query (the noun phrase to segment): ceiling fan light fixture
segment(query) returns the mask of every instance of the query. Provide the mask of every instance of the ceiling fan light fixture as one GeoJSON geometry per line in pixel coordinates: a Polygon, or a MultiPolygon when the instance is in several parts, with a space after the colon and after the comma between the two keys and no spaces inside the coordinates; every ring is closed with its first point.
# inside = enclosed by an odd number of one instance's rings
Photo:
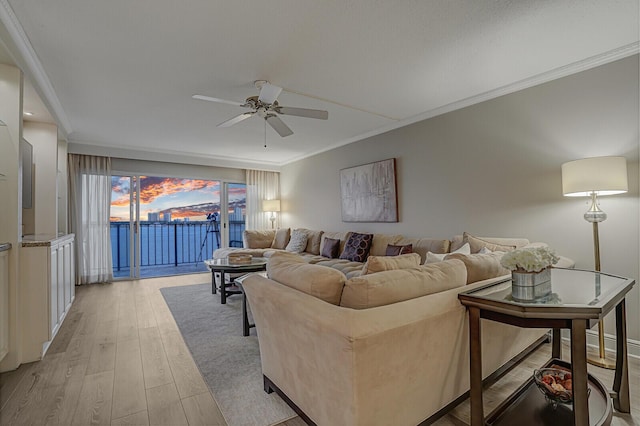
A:
{"type": "Polygon", "coordinates": [[[282,88],[271,84],[266,80],[255,80],[254,85],[260,92],[258,96],[252,96],[247,98],[244,103],[226,100],[218,98],[200,95],[192,95],[194,99],[233,105],[253,109],[250,112],[244,113],[223,122],[218,125],[218,127],[229,127],[254,115],[257,115],[265,120],[265,132],[267,122],[282,138],[293,134],[293,131],[282,121],[278,115],[287,115],[326,120],[328,117],[328,112],[323,110],[289,107],[282,106],[278,103],[277,98],[283,90],[282,88]]]}

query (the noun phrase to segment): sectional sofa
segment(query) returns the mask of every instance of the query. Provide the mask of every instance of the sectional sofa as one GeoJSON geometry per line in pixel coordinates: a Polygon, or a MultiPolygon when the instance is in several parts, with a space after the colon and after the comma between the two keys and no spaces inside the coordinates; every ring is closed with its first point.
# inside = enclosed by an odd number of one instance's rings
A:
{"type": "MultiPolygon", "coordinates": [[[[277,391],[309,424],[328,425],[413,425],[432,420],[459,401],[469,389],[468,321],[466,310],[458,301],[457,293],[507,278],[509,272],[499,265],[500,251],[530,244],[528,240],[520,238],[478,238],[466,233],[448,240],[441,240],[374,234],[366,262],[320,256],[327,238],[349,241],[349,233],[315,233],[302,253],[291,253],[284,249],[289,236],[270,231],[249,231],[245,239],[246,249],[232,249],[268,257],[267,278],[258,274],[245,277],[243,285],[257,329],[266,392],[277,391]],[[411,243],[413,253],[385,256],[389,246],[405,246],[411,243]],[[467,247],[470,253],[447,253],[460,250],[467,247]]],[[[483,378],[501,373],[518,357],[533,349],[546,338],[546,330],[528,329],[482,320],[483,378]]],[[[573,261],[562,257],[559,266],[572,267],[573,261]]],[[[216,250],[215,257],[227,256],[230,250],[216,250]]]]}
{"type": "MultiPolygon", "coordinates": [[[[361,275],[365,262],[342,257],[345,246],[354,232],[328,232],[301,228],[295,229],[284,228],[276,230],[244,230],[243,235],[243,248],[217,248],[212,255],[215,260],[225,258],[231,253],[244,253],[259,257],[269,257],[278,252],[285,252],[293,234],[302,233],[307,236],[304,248],[296,253],[308,263],[331,267],[344,273],[347,279],[361,275]],[[336,257],[322,256],[329,239],[339,241],[336,257]]],[[[403,235],[374,233],[367,255],[374,256],[387,256],[389,246],[400,247],[411,246],[411,252],[420,254],[420,263],[430,262],[433,258],[437,259],[449,254],[462,251],[458,254],[475,254],[481,251],[493,251],[497,253],[527,246],[540,245],[545,243],[532,243],[526,238],[477,237],[466,232],[462,234],[454,236],[450,240],[418,237],[408,237],[403,235]]],[[[470,279],[477,281],[497,274],[504,275],[509,272],[499,266],[499,256],[491,253],[482,253],[487,255],[484,262],[479,262],[478,257],[462,259],[467,262],[473,261],[490,269],[486,271],[475,268],[470,279]]],[[[564,267],[573,267],[573,261],[563,256],[557,266],[564,267]]]]}

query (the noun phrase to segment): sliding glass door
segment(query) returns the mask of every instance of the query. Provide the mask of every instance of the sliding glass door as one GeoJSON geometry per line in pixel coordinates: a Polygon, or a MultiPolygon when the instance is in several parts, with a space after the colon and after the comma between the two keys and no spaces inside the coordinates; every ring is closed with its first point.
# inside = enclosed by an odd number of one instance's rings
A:
{"type": "Polygon", "coordinates": [[[243,243],[242,233],[245,229],[246,215],[246,184],[242,183],[225,183],[223,186],[223,199],[227,205],[223,208],[227,213],[226,219],[223,223],[223,228],[226,229],[224,243],[224,247],[242,247],[243,243]]]}
{"type": "Polygon", "coordinates": [[[140,176],[128,176],[113,176],[112,181],[111,232],[114,277],[125,279],[182,274],[207,271],[203,261],[210,258],[215,249],[226,246],[241,246],[245,220],[246,184],[226,183],[214,180],[140,176]]]}
{"type": "Polygon", "coordinates": [[[112,188],[110,222],[110,232],[114,278],[140,278],[140,267],[139,206],[138,176],[112,176],[112,188]]]}

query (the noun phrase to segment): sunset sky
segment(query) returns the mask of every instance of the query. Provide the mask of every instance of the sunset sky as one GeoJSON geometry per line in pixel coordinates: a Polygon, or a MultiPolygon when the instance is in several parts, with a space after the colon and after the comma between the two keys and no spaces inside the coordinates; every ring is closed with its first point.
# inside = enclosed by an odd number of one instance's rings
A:
{"type": "MultiPolygon", "coordinates": [[[[206,214],[213,212],[213,207],[207,204],[214,204],[217,210],[220,202],[220,181],[158,177],[142,177],[141,179],[140,202],[140,220],[147,220],[148,213],[155,212],[162,212],[171,210],[172,219],[182,219],[187,217],[191,220],[206,220],[206,214]]],[[[130,177],[112,176],[111,221],[129,221],[130,177]]],[[[230,204],[245,199],[246,193],[245,184],[229,184],[229,198],[230,204]]]]}

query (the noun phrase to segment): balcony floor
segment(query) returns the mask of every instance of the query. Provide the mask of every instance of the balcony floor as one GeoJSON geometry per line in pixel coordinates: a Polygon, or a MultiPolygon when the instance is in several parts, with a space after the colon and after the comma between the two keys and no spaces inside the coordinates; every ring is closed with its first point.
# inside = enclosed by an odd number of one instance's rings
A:
{"type": "MultiPolygon", "coordinates": [[[[191,274],[210,271],[202,261],[195,264],[179,264],[178,266],[170,265],[144,266],[140,267],[140,278],[146,278],[167,276],[191,274]]],[[[121,268],[120,271],[114,270],[114,279],[130,279],[130,268],[121,268]]]]}

